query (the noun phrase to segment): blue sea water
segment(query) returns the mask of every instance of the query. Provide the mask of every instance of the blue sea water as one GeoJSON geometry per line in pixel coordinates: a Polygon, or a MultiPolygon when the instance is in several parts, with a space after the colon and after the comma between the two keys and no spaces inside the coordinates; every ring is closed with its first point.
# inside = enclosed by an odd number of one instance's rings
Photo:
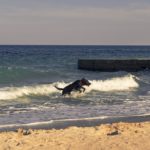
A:
{"type": "Polygon", "coordinates": [[[120,116],[143,115],[150,113],[150,70],[145,70],[137,72],[127,72],[123,71],[115,72],[95,72],[82,70],[78,70],[77,64],[78,58],[112,58],[116,59],[125,58],[129,59],[132,58],[150,59],[150,46],[75,46],[14,46],[16,45],[10,46],[0,46],[0,125],[22,123],[20,124],[47,121],[52,120],[81,118],[111,116],[120,116]],[[92,83],[90,87],[86,87],[86,92],[84,93],[73,92],[70,96],[61,96],[61,92],[54,88],[55,85],[63,87],[74,81],[86,77],[92,83]]]}

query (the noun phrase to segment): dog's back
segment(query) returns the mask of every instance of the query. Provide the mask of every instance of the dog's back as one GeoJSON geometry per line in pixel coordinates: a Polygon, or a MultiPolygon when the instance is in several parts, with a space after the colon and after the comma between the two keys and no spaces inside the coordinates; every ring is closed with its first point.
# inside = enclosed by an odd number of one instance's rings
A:
{"type": "Polygon", "coordinates": [[[76,90],[79,86],[80,88],[80,80],[76,80],[76,81],[70,84],[63,89],[62,95],[69,94],[72,92],[70,91],[76,90]]]}

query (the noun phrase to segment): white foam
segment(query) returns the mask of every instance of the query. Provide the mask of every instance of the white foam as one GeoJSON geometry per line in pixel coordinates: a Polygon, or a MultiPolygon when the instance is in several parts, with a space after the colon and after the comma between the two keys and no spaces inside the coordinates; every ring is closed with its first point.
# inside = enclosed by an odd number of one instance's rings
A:
{"type": "Polygon", "coordinates": [[[113,78],[106,80],[95,80],[91,81],[92,84],[91,85],[87,90],[88,92],[92,90],[99,91],[106,91],[104,92],[111,91],[122,91],[129,90],[135,88],[137,88],[139,86],[137,82],[136,82],[134,78],[136,78],[132,75],[128,75],[128,76],[113,78]]]}
{"type": "MultiPolygon", "coordinates": [[[[56,85],[59,87],[63,87],[62,88],[69,84],[70,83],[58,82],[57,82],[52,84],[47,84],[32,86],[14,87],[1,88],[0,91],[0,100],[7,100],[16,99],[20,97],[32,95],[42,95],[49,96],[54,93],[58,93],[62,92],[58,90],[53,86],[56,85]]],[[[99,91],[103,91],[107,92],[112,91],[123,91],[132,89],[138,87],[138,83],[135,80],[133,75],[126,75],[128,76],[113,78],[106,80],[94,80],[90,81],[91,83],[92,84],[88,87],[86,87],[86,91],[85,94],[91,92],[92,90],[99,91]]],[[[76,96],[80,96],[84,95],[77,92],[72,95],[76,96]]]]}
{"type": "MultiPolygon", "coordinates": [[[[10,99],[14,99],[28,95],[47,95],[58,92],[58,91],[54,86],[54,84],[45,84],[43,85],[31,86],[15,87],[9,87],[0,89],[0,98],[1,100],[8,99],[8,100],[10,99]]],[[[61,82],[63,83],[59,83],[61,84],[59,85],[66,86],[65,83],[61,82]]]]}

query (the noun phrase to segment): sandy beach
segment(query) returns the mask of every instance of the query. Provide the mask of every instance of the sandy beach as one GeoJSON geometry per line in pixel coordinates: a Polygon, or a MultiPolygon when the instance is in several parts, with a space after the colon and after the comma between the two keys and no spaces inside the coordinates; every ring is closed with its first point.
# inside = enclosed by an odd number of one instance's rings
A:
{"type": "Polygon", "coordinates": [[[48,130],[24,130],[20,129],[16,132],[1,132],[0,135],[0,150],[31,150],[29,149],[36,150],[49,150],[47,149],[56,150],[111,150],[149,150],[150,146],[150,141],[149,143],[150,135],[150,122],[134,123],[125,123],[121,122],[119,123],[107,124],[103,124],[98,126],[88,127],[69,127],[65,129],[61,129],[57,130],[56,129],[48,130]]]}

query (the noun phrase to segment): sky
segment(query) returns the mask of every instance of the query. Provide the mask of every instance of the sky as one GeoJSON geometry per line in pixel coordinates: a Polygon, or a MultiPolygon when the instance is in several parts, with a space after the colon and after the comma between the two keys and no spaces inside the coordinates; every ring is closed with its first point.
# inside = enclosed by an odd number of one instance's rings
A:
{"type": "Polygon", "coordinates": [[[53,45],[119,45],[150,45],[150,0],[0,0],[0,44],[24,44],[53,45]]]}

